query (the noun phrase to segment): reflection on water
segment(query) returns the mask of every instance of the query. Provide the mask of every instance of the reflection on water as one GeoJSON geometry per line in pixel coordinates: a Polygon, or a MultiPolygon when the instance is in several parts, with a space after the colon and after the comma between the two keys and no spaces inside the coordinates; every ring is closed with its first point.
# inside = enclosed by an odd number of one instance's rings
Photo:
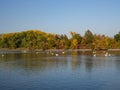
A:
{"type": "Polygon", "coordinates": [[[102,56],[94,57],[91,52],[81,52],[76,51],[72,52],[67,52],[64,54],[60,54],[59,52],[59,56],[56,56],[49,53],[14,53],[4,54],[4,56],[0,55],[0,86],[1,90],[10,90],[17,89],[22,90],[20,89],[31,90],[35,89],[38,90],[59,90],[81,90],[79,89],[86,90],[91,89],[91,90],[95,89],[96,90],[110,90],[114,89],[119,90],[120,88],[120,84],[119,86],[120,80],[119,76],[120,72],[120,57],[118,53],[117,54],[111,53],[111,56],[109,57],[102,56]],[[115,85],[116,86],[111,86],[111,84],[115,85]]]}
{"type": "Polygon", "coordinates": [[[91,55],[91,51],[90,53],[86,52],[88,53],[82,52],[72,52],[67,54],[66,55],[54,56],[44,53],[45,54],[27,53],[21,53],[17,54],[13,53],[9,54],[5,54],[5,55],[0,57],[1,61],[0,59],[1,66],[11,69],[9,68],[21,68],[25,70],[37,70],[39,71],[45,69],[57,68],[61,67],[68,68],[68,67],[72,69],[71,70],[79,69],[80,67],[84,65],[84,66],[89,72],[92,69],[93,65],[94,62],[94,65],[103,63],[104,65],[105,61],[106,60],[97,60],[96,62],[96,59],[107,59],[109,58],[101,57],[96,58],[91,55]],[[84,55],[88,54],[87,55],[87,56],[84,55]]]}
{"type": "Polygon", "coordinates": [[[98,68],[103,67],[107,65],[109,66],[109,64],[116,64],[114,65],[118,68],[120,68],[120,58],[117,53],[117,56],[104,57],[104,56],[97,57],[93,57],[91,53],[92,52],[79,52],[76,51],[72,52],[68,52],[68,54],[58,56],[54,56],[44,53],[38,53],[40,54],[32,53],[21,53],[15,54],[17,53],[5,54],[3,57],[1,54],[0,59],[0,67],[4,69],[5,68],[11,69],[18,68],[25,70],[38,71],[44,71],[44,69],[46,70],[57,68],[68,68],[74,71],[75,70],[82,68],[84,68],[86,71],[91,72],[94,67],[98,68]]]}

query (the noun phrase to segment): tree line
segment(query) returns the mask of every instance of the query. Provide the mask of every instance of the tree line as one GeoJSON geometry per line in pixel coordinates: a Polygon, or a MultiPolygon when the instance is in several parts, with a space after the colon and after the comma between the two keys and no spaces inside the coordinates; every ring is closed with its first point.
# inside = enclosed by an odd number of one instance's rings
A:
{"type": "Polygon", "coordinates": [[[104,35],[97,34],[93,34],[90,30],[85,31],[85,33],[82,37],[79,33],[74,32],[70,32],[71,37],[67,38],[69,37],[65,34],[60,34],[62,35],[56,34],[48,33],[38,30],[29,30],[27,31],[12,33],[0,34],[0,48],[3,49],[3,48],[12,49],[22,48],[25,49],[40,49],[44,50],[49,49],[115,49],[113,48],[118,49],[120,48],[120,32],[119,32],[112,38],[108,36],[104,35]]]}

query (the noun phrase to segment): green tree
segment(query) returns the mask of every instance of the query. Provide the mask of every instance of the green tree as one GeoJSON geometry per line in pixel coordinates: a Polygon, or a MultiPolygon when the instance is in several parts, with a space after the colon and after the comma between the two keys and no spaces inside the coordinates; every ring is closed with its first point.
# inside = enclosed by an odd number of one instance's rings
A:
{"type": "Polygon", "coordinates": [[[117,42],[120,41],[120,31],[118,34],[114,35],[114,38],[117,42]]]}
{"type": "Polygon", "coordinates": [[[92,44],[94,39],[94,36],[90,30],[87,30],[85,33],[85,34],[82,39],[82,48],[93,48],[92,44]]]}
{"type": "Polygon", "coordinates": [[[84,37],[85,39],[85,43],[88,44],[92,43],[94,38],[94,37],[91,31],[89,30],[88,29],[85,33],[84,37]]]}

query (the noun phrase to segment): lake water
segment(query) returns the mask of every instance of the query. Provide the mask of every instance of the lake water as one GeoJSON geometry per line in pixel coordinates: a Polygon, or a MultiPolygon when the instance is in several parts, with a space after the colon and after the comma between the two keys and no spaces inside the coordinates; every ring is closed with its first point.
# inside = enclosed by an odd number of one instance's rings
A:
{"type": "Polygon", "coordinates": [[[118,53],[111,53],[111,56],[106,57],[102,55],[94,57],[91,52],[83,53],[85,52],[69,52],[61,53],[60,51],[58,56],[54,55],[54,53],[50,54],[51,53],[15,53],[3,54],[5,55],[0,54],[0,90],[120,90],[120,54],[118,53]]]}

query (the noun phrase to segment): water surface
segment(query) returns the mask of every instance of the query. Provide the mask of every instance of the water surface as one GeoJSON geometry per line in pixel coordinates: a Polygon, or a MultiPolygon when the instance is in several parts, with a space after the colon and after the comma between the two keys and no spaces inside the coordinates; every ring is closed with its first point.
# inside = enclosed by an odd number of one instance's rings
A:
{"type": "Polygon", "coordinates": [[[58,56],[48,53],[9,53],[4,54],[4,57],[1,53],[0,56],[0,90],[120,90],[120,54],[118,53],[112,53],[111,56],[106,56],[108,57],[102,56],[103,55],[94,57],[91,52],[87,53],[79,52],[66,52],[63,54],[59,52],[58,56]]]}

